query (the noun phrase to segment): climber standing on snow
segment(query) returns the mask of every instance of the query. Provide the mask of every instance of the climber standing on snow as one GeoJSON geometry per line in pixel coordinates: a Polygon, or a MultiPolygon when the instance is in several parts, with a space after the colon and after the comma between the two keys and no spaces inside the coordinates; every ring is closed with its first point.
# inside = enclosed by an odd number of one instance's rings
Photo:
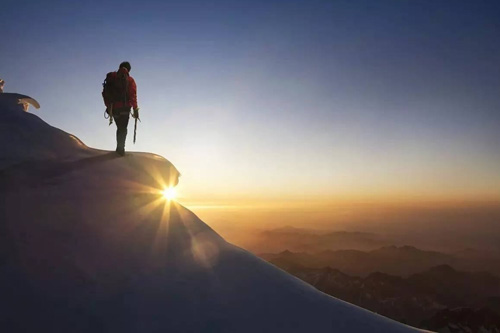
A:
{"type": "MultiPolygon", "coordinates": [[[[104,82],[102,95],[106,106],[106,112],[109,116],[110,124],[115,121],[117,128],[116,136],[117,144],[116,152],[122,156],[125,154],[125,145],[128,125],[131,109],[133,109],[132,115],[136,122],[139,117],[139,109],[137,101],[137,89],[135,81],[130,75],[131,66],[129,62],[122,62],[119,67],[119,71],[108,73],[104,82]]],[[[134,144],[135,142],[135,134],[134,136],[134,144]]]]}

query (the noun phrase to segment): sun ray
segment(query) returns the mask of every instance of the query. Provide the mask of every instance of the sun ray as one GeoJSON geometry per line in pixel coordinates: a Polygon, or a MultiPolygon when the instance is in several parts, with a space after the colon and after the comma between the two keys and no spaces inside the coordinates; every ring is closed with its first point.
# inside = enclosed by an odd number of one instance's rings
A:
{"type": "Polygon", "coordinates": [[[168,237],[170,224],[171,206],[169,201],[165,201],[163,207],[161,215],[161,219],[156,232],[155,237],[153,241],[152,248],[153,254],[161,254],[168,249],[168,241],[169,241],[168,237]]]}

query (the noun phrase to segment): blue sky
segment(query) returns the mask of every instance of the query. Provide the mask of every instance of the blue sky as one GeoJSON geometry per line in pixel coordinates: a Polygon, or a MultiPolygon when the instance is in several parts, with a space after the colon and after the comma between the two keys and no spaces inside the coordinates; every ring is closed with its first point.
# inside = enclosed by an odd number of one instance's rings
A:
{"type": "Polygon", "coordinates": [[[43,105],[38,114],[49,123],[75,135],[94,148],[114,149],[114,131],[102,117],[101,84],[107,72],[115,70],[122,60],[132,63],[132,76],[136,79],[143,122],[139,125],[138,141],[135,146],[128,140],[127,149],[156,152],[172,161],[183,173],[180,190],[188,198],[217,198],[388,197],[403,196],[415,198],[500,198],[500,3],[493,1],[88,1],[7,1],[1,6],[2,40],[0,48],[0,77],[6,80],[6,91],[30,94],[43,105]]]}

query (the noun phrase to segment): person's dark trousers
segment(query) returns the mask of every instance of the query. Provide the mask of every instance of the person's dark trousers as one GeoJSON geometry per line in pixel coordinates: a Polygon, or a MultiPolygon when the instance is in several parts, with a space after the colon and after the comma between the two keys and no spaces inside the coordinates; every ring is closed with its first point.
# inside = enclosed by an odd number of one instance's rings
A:
{"type": "Polygon", "coordinates": [[[130,115],[130,109],[120,109],[116,110],[113,110],[114,118],[117,127],[116,138],[117,142],[117,146],[116,151],[121,155],[123,155],[125,150],[125,145],[127,133],[127,129],[130,115]]]}

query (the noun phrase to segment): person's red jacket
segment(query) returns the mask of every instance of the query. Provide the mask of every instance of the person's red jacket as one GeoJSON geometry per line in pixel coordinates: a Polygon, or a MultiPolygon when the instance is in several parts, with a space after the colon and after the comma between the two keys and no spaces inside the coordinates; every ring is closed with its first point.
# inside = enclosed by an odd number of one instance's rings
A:
{"type": "Polygon", "coordinates": [[[112,72],[108,74],[112,77],[116,77],[119,72],[125,72],[128,77],[128,94],[127,92],[128,101],[126,104],[121,101],[114,101],[116,102],[104,100],[106,107],[109,107],[112,103],[114,109],[126,107],[136,109],[138,108],[137,97],[137,87],[134,79],[128,74],[128,70],[122,66],[118,72],[112,72]]]}

